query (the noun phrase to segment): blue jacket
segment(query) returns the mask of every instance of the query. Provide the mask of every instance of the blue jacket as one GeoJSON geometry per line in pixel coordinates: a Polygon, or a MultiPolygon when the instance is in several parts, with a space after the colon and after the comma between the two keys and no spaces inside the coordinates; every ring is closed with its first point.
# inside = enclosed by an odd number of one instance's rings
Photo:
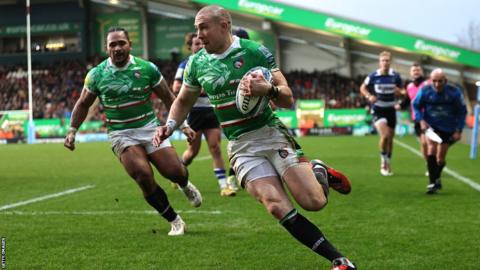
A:
{"type": "Polygon", "coordinates": [[[416,121],[425,120],[432,128],[445,132],[449,132],[462,131],[465,125],[465,120],[467,112],[462,92],[456,87],[447,83],[441,92],[437,92],[433,85],[429,84],[421,88],[413,102],[413,106],[415,114],[416,121]]]}

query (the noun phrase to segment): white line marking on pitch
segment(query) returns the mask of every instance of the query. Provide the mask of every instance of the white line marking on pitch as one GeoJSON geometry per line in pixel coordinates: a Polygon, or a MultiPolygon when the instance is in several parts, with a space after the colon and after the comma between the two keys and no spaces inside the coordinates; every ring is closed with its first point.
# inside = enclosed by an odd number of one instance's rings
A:
{"type": "Polygon", "coordinates": [[[28,200],[15,203],[6,205],[0,206],[0,211],[13,208],[20,206],[26,205],[41,201],[66,195],[81,191],[95,187],[95,185],[89,185],[85,186],[73,189],[66,190],[58,193],[47,195],[35,198],[28,200]]]}
{"type": "Polygon", "coordinates": [[[195,159],[193,160],[204,161],[202,160],[207,160],[213,158],[209,155],[205,156],[202,156],[195,159]]]}
{"type": "MultiPolygon", "coordinates": [[[[448,174],[454,178],[468,185],[474,189],[478,191],[480,191],[480,184],[476,182],[469,178],[463,176],[445,166],[444,171],[444,172],[448,174]]],[[[423,159],[423,155],[416,149],[404,143],[399,141],[396,139],[394,139],[394,142],[404,148],[410,151],[423,159]]]]}
{"type": "MultiPolygon", "coordinates": [[[[14,211],[8,211],[0,212],[0,215],[21,215],[25,216],[48,215],[82,215],[89,216],[112,215],[129,215],[133,214],[144,215],[158,215],[158,212],[153,210],[147,210],[143,211],[139,210],[111,211],[107,210],[93,211],[18,211],[12,210],[14,211]]],[[[219,215],[223,213],[222,211],[216,210],[209,211],[195,210],[180,211],[182,210],[175,212],[180,213],[196,214],[215,215],[219,215]]]]}

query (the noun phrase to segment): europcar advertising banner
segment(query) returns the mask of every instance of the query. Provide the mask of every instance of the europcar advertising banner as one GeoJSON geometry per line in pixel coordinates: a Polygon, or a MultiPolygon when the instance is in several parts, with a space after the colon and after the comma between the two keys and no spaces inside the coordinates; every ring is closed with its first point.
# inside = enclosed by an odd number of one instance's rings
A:
{"type": "Polygon", "coordinates": [[[322,115],[325,107],[325,102],[322,100],[310,99],[312,100],[304,100],[298,99],[296,105],[297,105],[297,109],[308,111],[318,111],[318,110],[322,111],[322,115]]]}
{"type": "Polygon", "coordinates": [[[216,4],[221,5],[227,9],[242,13],[246,13],[278,21],[285,22],[307,28],[349,37],[353,39],[364,40],[383,45],[404,49],[413,52],[427,55],[441,60],[459,63],[479,68],[480,66],[480,53],[454,46],[446,43],[434,41],[416,36],[390,30],[329,15],[270,1],[262,0],[194,0],[192,1],[207,4],[216,4]]]}
{"type": "Polygon", "coordinates": [[[368,112],[364,109],[326,109],[324,116],[324,127],[338,127],[353,126],[361,124],[365,124],[367,117],[368,112]]]}

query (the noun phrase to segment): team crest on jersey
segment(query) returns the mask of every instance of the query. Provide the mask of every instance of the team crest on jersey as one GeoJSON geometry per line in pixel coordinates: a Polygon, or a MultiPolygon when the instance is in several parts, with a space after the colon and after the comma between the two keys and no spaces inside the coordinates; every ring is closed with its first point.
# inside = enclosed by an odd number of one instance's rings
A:
{"type": "Polygon", "coordinates": [[[289,152],[288,154],[288,150],[284,149],[279,149],[278,152],[280,157],[284,159],[288,156],[289,152]]]}
{"type": "Polygon", "coordinates": [[[137,79],[140,79],[141,75],[142,74],[138,71],[136,71],[135,70],[134,75],[137,79]]]}
{"type": "Polygon", "coordinates": [[[235,59],[233,63],[233,64],[236,69],[238,69],[242,67],[244,63],[244,59],[242,57],[238,57],[240,58],[235,59]]]}

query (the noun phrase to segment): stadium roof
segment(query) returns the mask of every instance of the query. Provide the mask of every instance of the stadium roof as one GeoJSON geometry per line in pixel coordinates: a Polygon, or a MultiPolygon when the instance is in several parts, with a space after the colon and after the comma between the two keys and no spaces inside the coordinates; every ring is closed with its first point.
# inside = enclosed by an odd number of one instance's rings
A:
{"type": "Polygon", "coordinates": [[[393,48],[397,50],[430,56],[435,59],[447,62],[455,63],[472,67],[480,68],[480,53],[453,45],[414,35],[404,33],[347,19],[283,4],[264,0],[191,0],[194,2],[205,4],[220,4],[227,9],[238,12],[251,14],[276,21],[283,22],[326,33],[338,35],[346,37],[366,43],[382,45],[393,48]]]}

